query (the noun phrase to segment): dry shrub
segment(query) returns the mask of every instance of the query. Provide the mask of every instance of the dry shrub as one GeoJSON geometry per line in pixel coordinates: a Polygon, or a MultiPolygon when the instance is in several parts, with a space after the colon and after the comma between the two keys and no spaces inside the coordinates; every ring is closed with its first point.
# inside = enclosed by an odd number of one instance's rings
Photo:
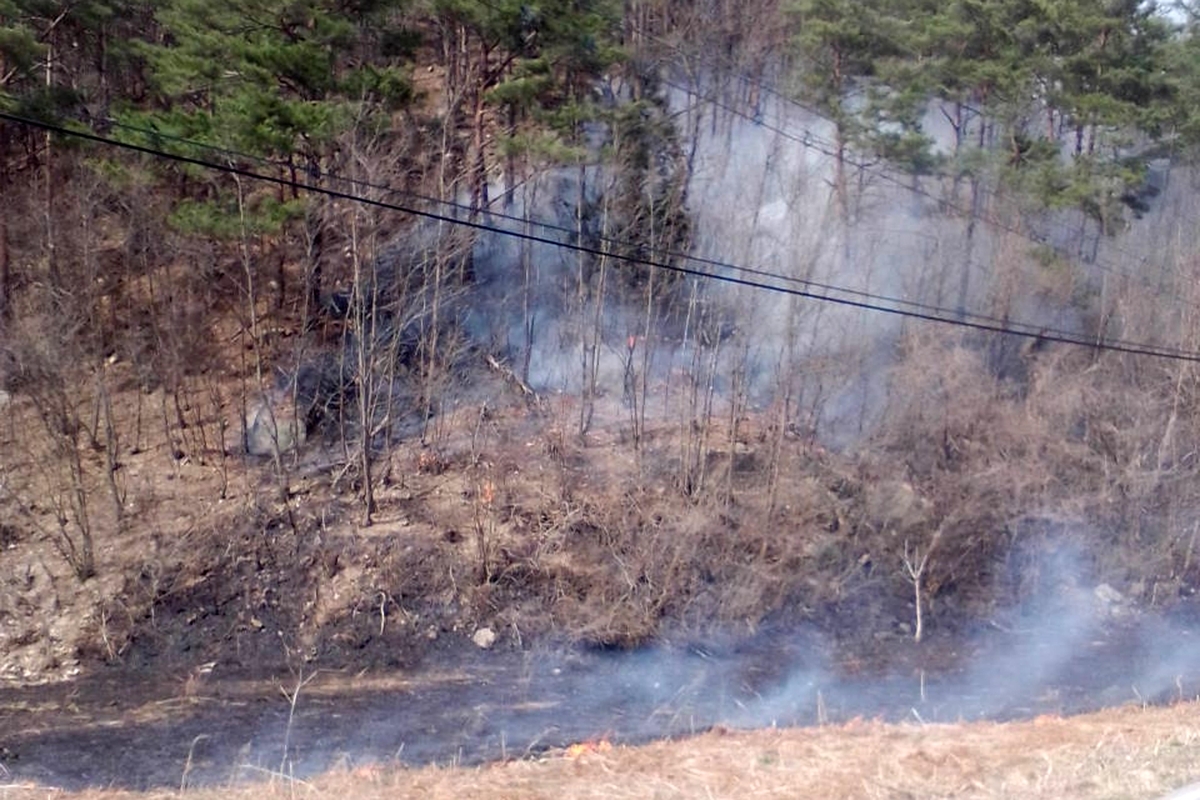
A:
{"type": "MultiPolygon", "coordinates": [[[[840,498],[823,482],[845,483],[838,473],[789,481],[788,503],[769,520],[764,494],[741,493],[739,502],[731,504],[709,499],[699,502],[678,493],[668,469],[653,480],[588,494],[589,503],[576,505],[565,498],[533,509],[515,511],[506,521],[493,580],[487,591],[488,603],[520,616],[507,621],[531,632],[552,631],[570,640],[605,647],[632,647],[676,632],[693,635],[753,627],[786,610],[795,621],[836,600],[856,566],[857,552],[845,546],[854,500],[840,498]]],[[[740,478],[753,485],[762,475],[748,473],[740,478]]]]}
{"type": "Polygon", "coordinates": [[[1090,357],[1064,352],[1038,369],[1028,404],[1031,413],[1043,418],[1063,454],[1049,465],[1056,479],[1055,500],[1078,510],[1077,516],[1088,524],[1088,545],[1099,570],[1146,600],[1170,601],[1200,581],[1192,552],[1200,495],[1196,492],[1198,463],[1192,445],[1200,431],[1200,408],[1195,368],[1190,364],[1112,354],[1090,357]]]}
{"type": "MultiPolygon", "coordinates": [[[[983,614],[992,603],[1022,603],[1031,587],[1022,574],[1035,554],[1068,544],[1079,554],[1077,568],[1095,582],[1107,581],[1146,601],[1171,601],[1197,580],[1194,521],[1200,502],[1194,487],[1197,465],[1189,444],[1200,432],[1199,386],[1192,365],[1031,342],[1019,354],[1021,368],[997,374],[989,362],[987,342],[912,334],[906,341],[905,357],[892,375],[893,402],[877,435],[870,465],[876,480],[889,473],[908,482],[933,506],[925,532],[909,531],[902,539],[918,549],[931,547],[929,595],[945,594],[972,614],[983,614]]],[[[888,559],[897,563],[894,541],[888,559]]]]}
{"type": "MultiPolygon", "coordinates": [[[[905,557],[901,549],[929,556],[926,584],[930,599],[953,597],[960,613],[985,614],[994,603],[1015,601],[1006,571],[1019,535],[1028,531],[1027,518],[1074,518],[1070,495],[1085,491],[1095,480],[1080,463],[1081,447],[1060,436],[1046,418],[1031,413],[1027,394],[1037,390],[997,375],[989,367],[986,350],[968,341],[913,335],[908,338],[905,357],[892,376],[894,402],[877,436],[873,471],[879,474],[890,468],[899,479],[909,482],[930,508],[924,525],[879,540],[886,559],[898,573],[905,557]],[[1065,471],[1070,471],[1070,492],[1060,491],[1065,471]]],[[[1031,360],[1034,354],[1027,352],[1020,357],[1031,360]]]]}

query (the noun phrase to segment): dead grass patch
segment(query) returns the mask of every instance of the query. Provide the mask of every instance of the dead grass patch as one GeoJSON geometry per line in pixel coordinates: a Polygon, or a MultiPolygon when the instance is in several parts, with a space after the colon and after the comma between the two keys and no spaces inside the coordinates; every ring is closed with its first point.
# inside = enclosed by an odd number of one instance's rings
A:
{"type": "Polygon", "coordinates": [[[3,797],[67,800],[147,800],[185,796],[197,800],[252,798],[356,798],[360,800],[397,800],[402,798],[516,800],[574,798],[779,798],[818,797],[833,800],[903,798],[1156,798],[1197,778],[1195,752],[1200,743],[1199,706],[1189,703],[1166,708],[1118,708],[1073,718],[1045,717],[1007,724],[896,725],[859,721],[819,728],[748,731],[716,730],[685,740],[656,742],[640,747],[585,747],[547,753],[538,758],[467,768],[440,766],[411,769],[375,764],[348,765],[305,781],[269,775],[253,784],[176,792],[57,791],[38,787],[3,787],[3,797]]]}

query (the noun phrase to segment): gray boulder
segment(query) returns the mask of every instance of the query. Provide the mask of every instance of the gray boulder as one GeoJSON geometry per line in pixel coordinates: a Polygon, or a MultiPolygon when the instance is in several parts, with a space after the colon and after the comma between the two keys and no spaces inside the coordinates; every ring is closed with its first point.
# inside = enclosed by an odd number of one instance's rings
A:
{"type": "Polygon", "coordinates": [[[290,404],[273,403],[269,400],[262,400],[250,406],[246,413],[245,440],[244,444],[247,454],[258,456],[273,456],[292,451],[302,445],[306,438],[305,422],[290,404]]]}

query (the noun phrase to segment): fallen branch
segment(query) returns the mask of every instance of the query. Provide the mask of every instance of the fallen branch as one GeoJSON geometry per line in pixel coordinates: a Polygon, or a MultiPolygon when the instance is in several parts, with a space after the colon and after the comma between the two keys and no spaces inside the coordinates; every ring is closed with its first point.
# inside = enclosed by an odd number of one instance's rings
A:
{"type": "Polygon", "coordinates": [[[490,367],[497,372],[507,381],[515,385],[524,396],[530,399],[536,404],[540,405],[541,401],[537,393],[508,366],[490,354],[486,354],[485,360],[490,367]]]}

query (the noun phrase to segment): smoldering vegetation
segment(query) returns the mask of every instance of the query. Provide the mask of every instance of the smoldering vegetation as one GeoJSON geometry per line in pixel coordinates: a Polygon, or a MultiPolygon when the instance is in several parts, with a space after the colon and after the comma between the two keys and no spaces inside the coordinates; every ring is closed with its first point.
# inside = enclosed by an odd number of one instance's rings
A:
{"type": "Polygon", "coordinates": [[[702,80],[690,92],[676,83],[628,129],[608,132],[631,150],[649,150],[637,181],[613,168],[550,169],[506,193],[497,185],[496,213],[477,216],[492,230],[474,231],[449,260],[437,254],[438,224],[423,224],[383,246],[366,297],[343,307],[406,303],[403,324],[389,322],[392,311],[359,319],[337,348],[296,368],[304,408],[340,406],[357,381],[352,365],[368,350],[398,353],[403,375],[374,393],[405,405],[374,414],[409,419],[408,436],[469,398],[577,396],[574,418],[555,420],[563,436],[586,442],[599,406],[639,458],[641,480],[660,479],[689,498],[752,514],[736,502],[736,485],[764,486],[765,505],[752,510],[773,523],[787,499],[779,479],[785,442],[836,450],[868,481],[896,482],[928,513],[904,542],[878,503],[864,526],[893,538],[887,552],[935,550],[960,569],[932,581],[938,592],[1019,587],[1017,543],[1068,533],[1099,538],[1093,556],[1102,582],[1118,562],[1112,539],[1130,536],[1128,525],[1155,527],[1165,563],[1184,555],[1168,572],[1121,581],[1153,604],[1189,596],[1189,534],[1172,526],[1193,502],[1154,486],[1174,472],[1186,406],[1187,367],[1168,361],[1054,344],[1055,336],[1180,348],[1189,336],[1187,254],[1143,243],[1168,240],[1189,202],[1188,167],[1155,162],[1139,212],[1119,235],[1102,234],[1079,212],[1028,213],[986,186],[987,212],[970,216],[961,188],[946,178],[906,175],[881,164],[858,164],[850,214],[839,213],[832,190],[831,124],[780,98],[740,107],[738,96],[712,101],[712,88],[702,80]],[[822,298],[1011,328],[1029,334],[1023,338],[957,330],[822,298]],[[647,267],[639,259],[767,285],[755,289],[647,267]],[[1156,497],[1135,514],[1128,493],[1156,497]],[[430,282],[430,264],[441,259],[442,283],[430,282]],[[438,391],[420,388],[440,368],[438,391]],[[420,349],[434,339],[445,352],[420,349]],[[1137,426],[1150,438],[1134,445],[1137,426]],[[803,298],[769,289],[803,290],[803,298]],[[677,117],[668,128],[655,115],[677,117]]]}
{"type": "MultiPolygon", "coordinates": [[[[1084,583],[1110,586],[1140,608],[1188,607],[1196,578],[1191,527],[1191,375],[1186,364],[929,325],[822,297],[1078,335],[1157,343],[1188,342],[1189,255],[1175,248],[1156,252],[1142,241],[1168,241],[1191,206],[1187,168],[1161,171],[1141,213],[1120,236],[1096,238],[1083,217],[1047,213],[1027,233],[1001,222],[1007,206],[997,197],[987,216],[965,218],[953,182],[861,165],[847,216],[834,200],[828,123],[780,99],[740,108],[737,96],[713,103],[703,81],[690,92],[676,85],[607,131],[613,164],[538,170],[519,185],[495,184],[491,210],[432,207],[481,227],[375,217],[348,207],[353,231],[331,230],[312,259],[322,278],[272,275],[276,291],[318,289],[288,313],[272,312],[273,295],[247,308],[238,281],[259,262],[225,261],[214,245],[183,250],[196,270],[132,273],[96,295],[29,293],[21,325],[32,326],[64,301],[102,310],[98,339],[62,338],[57,360],[28,347],[34,328],[8,346],[7,388],[60,387],[37,407],[62,412],[39,423],[61,469],[53,538],[85,574],[91,528],[125,518],[119,453],[144,446],[106,416],[129,363],[156,406],[131,412],[155,420],[175,459],[203,459],[226,477],[241,448],[261,457],[283,497],[316,474],[330,474],[335,495],[361,504],[366,521],[412,493],[410,471],[460,474],[462,519],[453,524],[423,511],[451,566],[421,573],[420,585],[454,608],[446,625],[494,624],[513,608],[537,608],[518,627],[602,647],[633,647],[682,630],[807,621],[848,642],[970,630],[1028,594],[1031,555],[1067,543],[1078,551],[1084,583]],[[243,382],[236,398],[202,365],[217,311],[237,319],[243,382]],[[551,495],[499,498],[520,439],[557,475],[551,495]],[[75,365],[104,362],[91,389],[54,383],[75,365]],[[663,265],[804,291],[809,297],[720,282],[663,265]],[[105,457],[92,468],[69,456],[83,440],[105,457]],[[454,574],[471,574],[471,597],[456,595],[454,574]],[[611,482],[581,492],[589,472],[611,482]],[[1118,260],[1132,247],[1144,252],[1139,263],[1118,260]],[[225,418],[231,400],[245,412],[225,418]]],[[[394,577],[363,581],[353,592],[402,595],[403,558],[387,554],[394,577]]],[[[152,239],[131,235],[120,244],[138,264],[157,257],[152,239]]],[[[107,249],[80,262],[93,265],[92,287],[106,287],[107,249]]],[[[297,532],[305,526],[291,507],[275,518],[297,532]]],[[[72,210],[88,219],[109,218],[103,206],[72,210]]]]}
{"type": "MultiPolygon", "coordinates": [[[[558,742],[613,729],[629,739],[732,724],[804,723],[880,712],[935,720],[1073,710],[1095,703],[1192,696],[1196,571],[1198,382],[1192,363],[1054,342],[1061,337],[1195,350],[1197,343],[1193,170],[1158,162],[1122,231],[1102,231],[1081,211],[1034,211],[991,185],[856,160],[839,164],[830,123],[782,99],[747,98],[704,76],[690,83],[674,77],[634,101],[630,87],[610,86],[615,112],[579,165],[526,169],[481,187],[461,185],[421,207],[444,220],[340,201],[311,210],[294,242],[260,230],[231,243],[172,230],[167,202],[134,180],[128,195],[83,163],[59,176],[84,190],[53,199],[63,234],[52,259],[30,252],[0,352],[9,416],[0,497],[6,509],[3,635],[18,680],[106,664],[175,671],[192,687],[198,662],[229,674],[346,667],[408,670],[464,655],[451,644],[483,632],[520,700],[581,708],[581,727],[557,729],[558,742]],[[1023,338],[915,320],[889,310],[1022,330],[1023,338]]],[[[547,719],[480,715],[475,707],[456,710],[449,745],[490,757],[506,735],[535,748],[547,719]]],[[[364,196],[382,200],[429,156],[411,141],[353,151],[364,196]]],[[[394,752],[404,742],[387,713],[366,709],[343,734],[346,748],[394,752]]],[[[16,195],[13,240],[36,241],[41,195],[16,195]]],[[[315,728],[305,729],[313,769],[327,756],[315,728]]]]}
{"type": "MultiPolygon", "coordinates": [[[[1168,621],[1116,623],[1125,613],[1109,594],[1088,592],[1077,585],[1072,555],[1049,556],[1044,566],[1051,586],[1004,621],[1016,627],[957,644],[967,649],[961,664],[934,670],[920,661],[857,671],[836,658],[837,646],[812,629],[765,628],[754,636],[659,644],[630,651],[570,651],[537,647],[488,653],[464,642],[441,653],[456,668],[448,675],[442,663],[405,670],[403,682],[365,685],[340,678],[306,684],[302,672],[281,687],[298,695],[295,707],[246,686],[219,692],[221,664],[211,676],[197,677],[187,714],[178,713],[179,698],[156,699],[149,707],[168,705],[177,712],[168,721],[149,715],[125,725],[44,727],[6,743],[22,756],[10,764],[13,777],[69,790],[99,785],[138,792],[178,787],[181,760],[186,788],[223,787],[283,767],[293,779],[305,780],[333,770],[373,763],[415,768],[431,764],[469,766],[489,761],[554,754],[561,748],[621,745],[735,729],[838,725],[865,719],[923,725],[1079,713],[1108,706],[1170,702],[1194,697],[1200,686],[1193,629],[1168,621]],[[76,759],[55,758],[60,751],[84,754],[76,759]]],[[[83,692],[82,709],[98,720],[111,713],[103,689],[83,692]]],[[[149,685],[142,699],[158,698],[167,687],[149,685]]]]}

